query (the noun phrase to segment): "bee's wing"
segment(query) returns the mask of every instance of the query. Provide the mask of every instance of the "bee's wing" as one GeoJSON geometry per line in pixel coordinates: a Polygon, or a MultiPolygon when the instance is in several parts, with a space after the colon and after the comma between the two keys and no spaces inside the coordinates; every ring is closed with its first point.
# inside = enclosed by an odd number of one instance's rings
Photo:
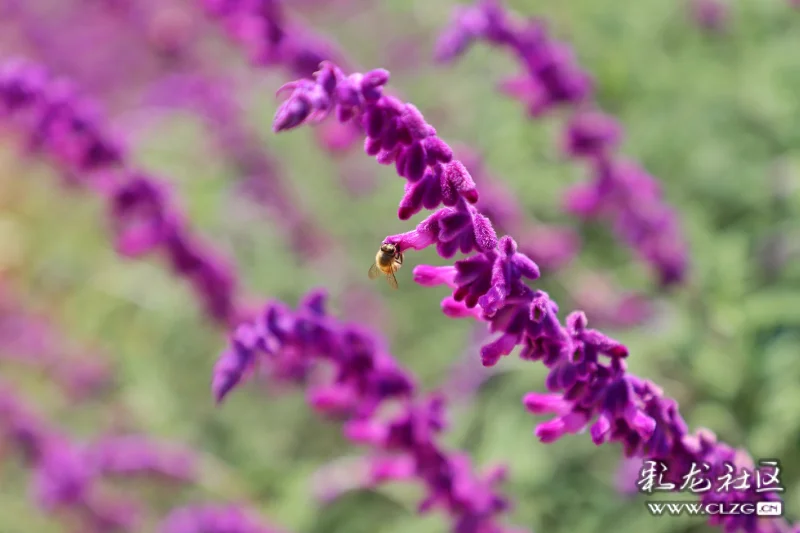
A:
{"type": "Polygon", "coordinates": [[[389,284],[393,289],[398,289],[398,283],[395,275],[393,272],[387,274],[386,277],[389,284]]]}
{"type": "Polygon", "coordinates": [[[375,263],[373,263],[370,268],[368,272],[368,275],[369,279],[376,279],[381,273],[381,272],[375,263]]]}

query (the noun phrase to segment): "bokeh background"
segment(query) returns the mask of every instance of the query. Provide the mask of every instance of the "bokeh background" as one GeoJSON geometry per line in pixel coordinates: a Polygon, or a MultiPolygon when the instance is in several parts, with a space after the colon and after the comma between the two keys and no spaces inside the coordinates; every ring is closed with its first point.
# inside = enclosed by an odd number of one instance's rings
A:
{"type": "MultiPolygon", "coordinates": [[[[717,26],[704,24],[685,2],[641,2],[634,0],[510,1],[516,12],[544,17],[596,80],[600,105],[620,119],[628,134],[622,150],[660,179],[668,201],[677,208],[691,248],[690,280],[671,290],[659,290],[651,272],[601,224],[581,224],[560,209],[564,189],[586,178],[586,171],[558,152],[563,115],[533,121],[518,103],[496,93],[495,81],[518,70],[507,54],[480,45],[451,67],[432,61],[434,40],[449,19],[452,1],[292,0],[286,9],[314,30],[333,39],[357,65],[390,69],[392,88],[417,105],[447,142],[467,144],[483,156],[487,171],[514,193],[531,224],[558,224],[578,231],[584,244],[569,263],[547,271],[536,284],[561,303],[562,311],[585,308],[591,325],[599,326],[629,346],[631,370],[658,383],[677,400],[691,428],[706,427],[755,456],[781,459],[787,518],[800,520],[800,126],[800,11],[780,0],[746,0],[725,4],[726,16],[717,26]],[[623,294],[636,294],[637,305],[626,311],[618,305],[623,294]]],[[[449,445],[468,450],[478,464],[505,463],[511,468],[507,491],[515,500],[512,522],[539,532],[711,532],[702,519],[650,517],[640,496],[620,486],[621,452],[616,446],[595,447],[587,435],[571,435],[552,445],[541,444],[531,432],[536,422],[519,403],[524,392],[544,390],[545,369],[507,357],[491,372],[481,367],[478,349],[483,333],[470,322],[447,319],[438,307],[445,290],[417,287],[410,278],[413,264],[444,264],[431,253],[408,253],[397,291],[367,279],[367,269],[382,238],[411,228],[395,216],[403,183],[360,151],[328,154],[311,127],[278,136],[270,132],[276,88],[291,77],[281,68],[253,68],[196,1],[7,0],[0,3],[0,58],[24,55],[75,81],[101,103],[137,165],[169,181],[196,231],[232,258],[253,303],[276,297],[292,305],[312,286],[327,287],[336,315],[371,325],[387,337],[394,355],[418,375],[427,389],[441,389],[454,399],[449,445]],[[257,195],[253,172],[236,161],[241,139],[225,136],[233,120],[251,133],[249,150],[271,162],[260,170],[283,181],[289,207],[277,206],[271,193],[257,195]],[[213,99],[187,79],[214,79],[221,99],[235,104],[214,117],[213,99]]],[[[97,197],[67,185],[46,159],[26,156],[13,132],[0,126],[0,374],[39,412],[79,440],[113,431],[136,431],[190,446],[203,457],[202,480],[194,487],[131,483],[123,489],[147,499],[151,523],[177,504],[200,501],[250,502],[269,521],[289,531],[308,533],[439,532],[446,526],[440,513],[420,518],[414,510],[421,494],[413,485],[361,491],[352,461],[360,452],[342,437],[340,425],[322,420],[307,406],[303,390],[255,379],[216,408],[209,389],[212,365],[226,342],[226,332],[206,318],[185,283],[174,280],[160,259],[125,260],[113,252],[105,208],[97,197]],[[71,397],[59,383],[82,363],[108,366],[113,382],[83,399],[71,397]],[[20,340],[22,325],[40,324],[31,337],[20,340]]],[[[46,533],[66,530],[58,520],[40,512],[29,497],[28,474],[12,453],[0,462],[0,533],[46,533]]]]}

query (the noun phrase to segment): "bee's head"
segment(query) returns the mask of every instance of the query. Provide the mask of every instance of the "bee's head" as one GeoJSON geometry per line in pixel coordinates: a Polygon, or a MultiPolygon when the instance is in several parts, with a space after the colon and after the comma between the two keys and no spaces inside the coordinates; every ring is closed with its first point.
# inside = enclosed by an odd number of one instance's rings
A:
{"type": "Polygon", "coordinates": [[[391,254],[396,252],[396,245],[389,243],[383,243],[380,248],[381,252],[391,254]]]}

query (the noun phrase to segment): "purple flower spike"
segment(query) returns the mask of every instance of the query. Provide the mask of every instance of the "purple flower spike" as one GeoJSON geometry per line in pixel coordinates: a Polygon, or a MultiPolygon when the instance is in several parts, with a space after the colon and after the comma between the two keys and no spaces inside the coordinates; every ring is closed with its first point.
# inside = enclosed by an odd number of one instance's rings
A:
{"type": "Polygon", "coordinates": [[[241,311],[235,301],[236,280],[226,262],[214,251],[196,241],[185,226],[183,217],[170,202],[163,185],[145,173],[133,168],[93,102],[82,97],[68,82],[54,78],[37,65],[23,62],[13,62],[0,68],[0,102],[4,102],[5,110],[0,117],[27,136],[29,147],[45,153],[57,162],[64,174],[72,177],[79,184],[96,192],[107,201],[113,229],[117,235],[117,249],[123,255],[137,257],[146,252],[158,250],[166,256],[174,272],[189,282],[208,313],[214,320],[227,326],[238,322],[241,311]]]}
{"type": "Polygon", "coordinates": [[[611,152],[616,149],[622,139],[623,133],[621,126],[611,117],[599,111],[590,111],[576,113],[567,125],[564,143],[564,151],[569,155],[575,157],[598,157],[611,152]]]}
{"type": "Polygon", "coordinates": [[[47,81],[47,73],[45,69],[28,63],[20,59],[8,61],[0,71],[0,101],[3,105],[2,109],[4,114],[11,114],[32,107],[41,97],[41,90],[47,81]]]}
{"type": "MultiPolygon", "coordinates": [[[[272,303],[252,322],[241,326],[223,360],[231,350],[239,349],[241,338],[247,338],[247,347],[254,347],[255,355],[271,360],[273,366],[282,366],[285,359],[305,362],[308,369],[321,363],[333,366],[329,381],[316,381],[307,394],[310,404],[319,412],[330,417],[346,419],[344,433],[352,441],[369,446],[375,450],[370,484],[412,478],[421,482],[427,490],[427,497],[420,505],[420,510],[441,509],[448,513],[452,521],[452,531],[476,531],[499,532],[506,531],[497,521],[497,516],[509,506],[496,487],[502,478],[495,472],[482,476],[475,474],[461,455],[446,451],[439,443],[439,436],[446,426],[445,399],[438,394],[422,399],[417,392],[414,379],[387,353],[382,342],[360,328],[340,323],[326,313],[323,293],[315,290],[305,297],[297,312],[272,303]],[[387,421],[385,408],[390,405],[400,408],[387,421]]],[[[437,271],[429,267],[427,274],[423,269],[419,275],[429,276],[432,283],[438,280],[448,284],[455,275],[453,269],[437,271]]]]}
{"type": "Polygon", "coordinates": [[[627,161],[612,161],[601,158],[592,163],[597,180],[590,185],[581,185],[568,192],[568,208],[577,215],[587,218],[604,217],[612,219],[617,234],[628,243],[645,260],[657,266],[661,284],[668,285],[676,283],[682,279],[687,268],[687,258],[676,214],[673,209],[662,202],[660,188],[655,179],[638,166],[627,161]]]}
{"type": "Polygon", "coordinates": [[[479,254],[463,260],[457,261],[455,265],[457,273],[455,280],[457,287],[453,294],[453,298],[457,301],[464,301],[467,307],[475,307],[478,303],[479,299],[491,289],[491,283],[492,271],[494,264],[494,259],[493,255],[485,254],[479,254]]]}
{"type": "Polygon", "coordinates": [[[395,244],[403,251],[411,249],[420,250],[435,244],[439,253],[444,257],[453,257],[459,250],[463,253],[469,253],[473,251],[490,251],[496,246],[497,238],[493,228],[486,217],[477,212],[474,207],[461,200],[455,208],[444,208],[437,211],[418,224],[417,228],[407,233],[385,237],[385,242],[395,244]]]}
{"type": "Polygon", "coordinates": [[[184,482],[194,481],[197,475],[196,457],[187,450],[183,450],[139,436],[126,436],[122,437],[106,437],[92,444],[87,450],[88,454],[95,469],[103,475],[129,476],[140,475],[151,476],[163,479],[184,482]]]}
{"type": "Polygon", "coordinates": [[[178,232],[179,220],[165,218],[166,195],[164,190],[143,176],[133,176],[115,190],[112,197],[111,212],[114,230],[117,235],[117,252],[128,257],[138,257],[149,253],[156,247],[166,242],[178,232]]]}
{"type": "Polygon", "coordinates": [[[592,91],[592,78],[579,68],[569,48],[549,37],[543,20],[534,19],[525,24],[517,24],[508,17],[500,2],[495,0],[481,0],[474,5],[456,10],[456,14],[440,39],[436,56],[441,61],[451,61],[470,42],[485,40],[493,45],[509,47],[521,56],[523,64],[528,72],[524,75],[507,80],[500,86],[503,92],[524,102],[532,116],[538,116],[559,105],[583,103],[592,91]]]}
{"type": "Polygon", "coordinates": [[[254,339],[256,334],[251,326],[247,324],[243,324],[236,330],[231,348],[220,357],[214,367],[213,373],[212,390],[214,398],[218,403],[223,401],[226,395],[245,377],[254,370],[256,359],[255,355],[256,345],[254,339]]]}
{"type": "Polygon", "coordinates": [[[478,301],[487,316],[491,316],[504,306],[509,296],[514,295],[520,296],[531,290],[522,281],[522,277],[532,280],[538,279],[540,274],[538,266],[528,257],[517,252],[517,246],[513,239],[505,235],[499,242],[500,255],[493,266],[491,285],[493,287],[478,301]]]}
{"type": "Polygon", "coordinates": [[[41,458],[36,467],[34,477],[34,489],[37,501],[45,510],[52,511],[59,507],[75,506],[85,500],[91,487],[97,472],[92,468],[84,451],[78,449],[69,443],[63,442],[59,439],[48,440],[41,458]]]}
{"type": "Polygon", "coordinates": [[[443,33],[437,57],[443,60],[452,60],[471,42],[481,40],[497,47],[508,49],[516,56],[525,72],[501,83],[500,91],[523,102],[531,116],[538,117],[560,107],[570,107],[574,112],[563,132],[563,150],[572,158],[590,163],[593,181],[590,185],[579,185],[568,192],[565,201],[568,210],[587,219],[608,217],[617,235],[656,271],[661,285],[668,286],[684,281],[688,269],[687,246],[673,209],[668,206],[660,191],[653,191],[655,180],[650,176],[634,178],[622,175],[636,173],[617,169],[617,150],[622,139],[622,128],[613,118],[601,112],[595,105],[591,76],[580,68],[569,46],[550,37],[544,20],[516,21],[498,0],[477,0],[473,6],[458,8],[451,24],[443,33]],[[636,194],[629,193],[635,187],[636,194]]]}
{"type": "Polygon", "coordinates": [[[4,64],[0,69],[0,116],[28,118],[20,124],[29,129],[28,145],[31,149],[47,151],[59,162],[80,175],[114,167],[122,163],[124,153],[113,136],[101,130],[103,118],[92,102],[78,98],[73,87],[63,80],[52,80],[46,70],[41,66],[21,60],[13,60],[4,64]]]}
{"type": "MultiPolygon", "coordinates": [[[[454,264],[455,274],[447,267],[417,266],[415,277],[424,285],[454,284],[452,295],[442,301],[442,310],[451,317],[473,317],[489,324],[489,331],[499,335],[480,349],[484,366],[492,366],[520,345],[523,360],[540,361],[549,369],[545,384],[550,394],[531,393],[523,400],[529,411],[556,415],[536,427],[535,434],[546,443],[588,430],[596,445],[615,441],[621,445],[625,457],[664,462],[673,477],[684,477],[692,464],[708,463],[716,472],[735,459],[746,469],[749,459],[701,431],[692,435],[679,413],[674,399],[666,398],[658,387],[626,371],[627,346],[589,327],[584,312],[569,313],[563,326],[558,317],[558,307],[545,292],[529,288],[521,278],[535,279],[540,273],[534,262],[520,253],[511,237],[495,238],[486,240],[494,245],[454,264]]],[[[443,426],[434,403],[414,403],[389,423],[364,415],[351,418],[346,431],[349,438],[391,451],[410,448],[419,465],[432,463],[440,476],[430,481],[427,467],[416,471],[435,492],[420,506],[423,511],[436,502],[449,501],[436,497],[442,471],[446,473],[450,499],[466,484],[457,480],[460,462],[454,457],[441,458],[428,450],[423,458],[417,455],[443,426]]],[[[633,241],[647,244],[641,248],[654,255],[664,252],[661,243],[668,242],[673,257],[681,257],[670,215],[659,207],[659,190],[654,181],[632,166],[620,174],[612,187],[606,179],[596,197],[616,199],[636,188],[638,193],[629,197],[627,217],[645,216],[644,209],[656,210],[657,233],[632,224],[626,236],[633,241]]],[[[441,245],[456,240],[456,235],[478,233],[463,228],[476,226],[478,210],[462,198],[456,206],[439,209],[408,233],[386,237],[405,251],[437,244],[438,255],[451,258],[455,250],[441,245]]],[[[484,531],[473,526],[473,510],[482,516],[490,509],[497,513],[505,504],[499,500],[494,501],[481,490],[479,506],[458,504],[454,530],[484,531]]],[[[786,530],[785,524],[759,522],[752,517],[725,517],[713,520],[727,532],[768,533],[786,530]]],[[[566,57],[556,49],[551,57],[540,48],[542,35],[534,26],[523,33],[534,60],[532,67],[542,76],[551,74],[554,59],[566,57]]],[[[753,501],[758,495],[752,490],[725,493],[725,501],[753,501]]],[[[608,171],[620,170],[601,156],[594,162],[608,171]]],[[[484,217],[487,234],[496,235],[488,219],[484,217]]],[[[369,414],[376,412],[375,402],[366,401],[369,414]]],[[[401,135],[406,146],[412,143],[411,133],[401,135]]],[[[592,209],[605,208],[604,202],[595,201],[592,209]]],[[[488,38],[505,38],[499,31],[488,38]]],[[[487,0],[482,6],[500,5],[487,0]]]]}
{"type": "Polygon", "coordinates": [[[335,65],[326,61],[314,76],[314,81],[304,80],[287,83],[281,91],[292,91],[276,113],[272,129],[277,132],[294,128],[306,122],[318,122],[333,114],[340,123],[353,123],[363,126],[367,135],[365,151],[383,164],[395,163],[399,175],[407,180],[405,195],[401,201],[398,216],[405,221],[423,208],[433,209],[440,205],[456,206],[461,197],[472,205],[479,200],[475,183],[462,163],[452,160],[452,149],[436,135],[436,130],[426,122],[421,112],[411,104],[405,104],[393,97],[383,94],[383,86],[389,79],[388,72],[381,69],[363,74],[358,73],[347,76],[335,65]]]}

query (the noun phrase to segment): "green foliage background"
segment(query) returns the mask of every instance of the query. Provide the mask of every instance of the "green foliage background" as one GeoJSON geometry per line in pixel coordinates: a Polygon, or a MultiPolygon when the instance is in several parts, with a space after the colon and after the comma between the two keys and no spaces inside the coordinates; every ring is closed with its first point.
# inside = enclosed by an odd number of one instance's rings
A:
{"type": "MultiPolygon", "coordinates": [[[[657,382],[677,400],[691,427],[707,426],[727,442],[747,449],[754,456],[782,459],[787,516],[800,520],[800,290],[799,241],[800,99],[800,13],[779,0],[746,0],[732,4],[731,25],[723,34],[707,35],[687,21],[683,3],[597,0],[511,2],[517,11],[545,16],[597,80],[601,106],[618,116],[629,134],[623,151],[661,179],[668,200],[678,208],[692,247],[692,279],[688,286],[665,295],[655,291],[649,273],[601,227],[580,228],[587,242],[577,261],[580,268],[610,272],[621,287],[645,291],[658,301],[656,319],[632,330],[609,331],[629,346],[631,371],[657,382]]],[[[218,499],[253,502],[267,519],[291,531],[307,533],[396,533],[444,531],[442,516],[418,517],[413,509],[421,495],[414,486],[352,492],[327,505],[313,499],[313,475],[322,465],[356,452],[341,436],[338,424],[322,421],[306,407],[303,392],[250,385],[236,392],[221,408],[214,408],[209,391],[210,370],[226,336],[202,317],[187,287],[173,280],[159,261],[132,262],[119,259],[110,247],[103,209],[96,199],[60,188],[54,170],[19,157],[12,143],[0,144],[0,257],[8,263],[7,279],[24,295],[28,308],[48,313],[75,342],[101,346],[113,359],[120,385],[109,397],[79,408],[64,401],[44,378],[8,364],[0,367],[47,415],[77,436],[90,436],[115,423],[192,444],[207,455],[203,485],[195,489],[130,488],[150,491],[154,517],[178,502],[218,499]]],[[[446,319],[438,309],[443,290],[416,287],[409,276],[414,263],[442,263],[430,253],[411,254],[400,276],[400,292],[366,280],[366,270],[381,238],[415,225],[395,220],[403,182],[359,152],[335,161],[318,149],[310,128],[275,137],[268,131],[282,72],[251,72],[244,118],[261,133],[265,147],[279,157],[303,204],[347,253],[336,265],[306,264],[294,257],[270,218],[232,190],[233,170],[213,148],[199,120],[183,112],[165,115],[136,142],[135,160],[172,182],[196,228],[235,258],[248,293],[294,303],[311,286],[326,285],[341,313],[359,314],[342,303],[343,288],[379,294],[387,309],[381,328],[389,337],[393,353],[431,389],[449,378],[453,364],[466,358],[479,365],[469,323],[446,319]],[[353,198],[340,186],[340,173],[375,175],[376,189],[364,198],[353,198]]],[[[529,121],[518,104],[495,93],[494,82],[518,69],[506,54],[479,46],[454,67],[436,67],[429,61],[434,33],[446,23],[452,2],[413,0],[361,1],[315,6],[305,1],[299,10],[312,25],[336,38],[361,65],[392,69],[392,86],[420,107],[447,141],[468,143],[484,151],[490,170],[505,181],[537,219],[575,224],[558,210],[564,187],[585,177],[581,169],[557,156],[556,141],[562,118],[529,121]]],[[[475,397],[455,406],[449,444],[469,451],[478,465],[504,461],[512,467],[507,489],[516,502],[513,523],[540,532],[699,532],[712,530],[698,519],[653,518],[646,513],[642,497],[622,497],[613,487],[621,453],[616,446],[595,447],[587,434],[571,436],[553,445],[541,445],[531,432],[537,421],[523,410],[519,399],[527,390],[543,391],[544,369],[508,357],[475,397]]],[[[0,471],[0,532],[48,532],[60,529],[29,504],[24,471],[7,460],[0,471]]],[[[572,269],[544,276],[539,284],[569,310],[572,269]]]]}

